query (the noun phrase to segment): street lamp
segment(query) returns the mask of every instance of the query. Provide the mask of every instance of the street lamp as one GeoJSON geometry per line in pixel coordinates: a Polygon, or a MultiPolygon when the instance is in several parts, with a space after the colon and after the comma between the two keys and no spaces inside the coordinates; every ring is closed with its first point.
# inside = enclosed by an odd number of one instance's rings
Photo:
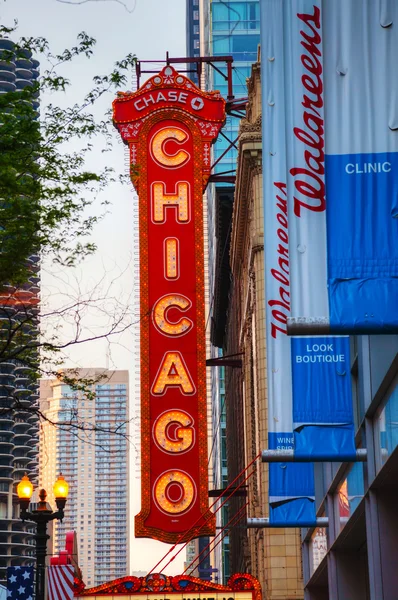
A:
{"type": "Polygon", "coordinates": [[[36,544],[36,595],[35,600],[44,600],[45,592],[45,562],[47,551],[47,541],[50,537],[47,533],[47,523],[55,519],[62,520],[64,516],[64,509],[69,487],[61,473],[53,487],[56,503],[58,510],[52,511],[51,506],[46,502],[47,492],[43,489],[40,490],[39,495],[40,501],[32,511],[28,511],[30,501],[33,491],[33,486],[26,473],[16,488],[19,499],[21,521],[29,520],[36,523],[36,532],[35,536],[36,544]]]}

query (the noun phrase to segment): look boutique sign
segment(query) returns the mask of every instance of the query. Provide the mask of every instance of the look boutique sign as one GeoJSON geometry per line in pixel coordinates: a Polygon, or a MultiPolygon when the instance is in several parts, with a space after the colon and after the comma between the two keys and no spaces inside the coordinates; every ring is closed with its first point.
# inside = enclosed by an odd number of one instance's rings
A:
{"type": "Polygon", "coordinates": [[[172,543],[214,533],[214,518],[208,511],[206,380],[205,361],[203,208],[202,196],[210,174],[210,148],[225,120],[225,103],[217,92],[204,93],[170,66],[166,66],[159,74],[151,78],[136,93],[120,93],[113,104],[114,123],[130,150],[132,180],[139,196],[140,244],[141,392],[142,507],[135,519],[135,537],[149,537],[172,543]]]}

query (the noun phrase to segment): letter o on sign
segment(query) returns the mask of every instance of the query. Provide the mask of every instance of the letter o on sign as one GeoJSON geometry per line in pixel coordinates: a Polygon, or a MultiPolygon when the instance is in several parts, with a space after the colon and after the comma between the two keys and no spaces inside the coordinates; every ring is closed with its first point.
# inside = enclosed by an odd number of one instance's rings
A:
{"type": "Polygon", "coordinates": [[[170,470],[159,476],[154,485],[154,494],[155,500],[161,511],[169,515],[176,515],[184,513],[188,510],[194,502],[196,497],[196,487],[194,482],[188,474],[182,471],[176,470],[170,470]]]}

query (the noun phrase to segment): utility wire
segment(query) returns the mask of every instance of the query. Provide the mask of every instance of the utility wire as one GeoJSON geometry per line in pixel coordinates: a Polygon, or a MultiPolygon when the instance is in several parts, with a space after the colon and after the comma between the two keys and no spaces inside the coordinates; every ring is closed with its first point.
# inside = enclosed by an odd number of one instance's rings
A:
{"type": "MultiPolygon", "coordinates": [[[[226,492],[231,489],[239,478],[250,468],[261,455],[261,451],[234,479],[227,487],[225,491],[226,492]]],[[[181,543],[181,541],[186,534],[184,533],[179,536],[179,537],[176,543],[166,553],[154,567],[149,571],[148,575],[154,572],[154,571],[165,559],[168,555],[176,549],[177,545],[181,543]]],[[[211,509],[216,505],[220,498],[217,498],[209,507],[206,511],[204,515],[201,515],[191,527],[188,531],[188,536],[191,531],[193,531],[198,523],[207,513],[211,513],[211,509]]],[[[217,510],[219,510],[228,500],[243,484],[255,471],[254,469],[243,481],[237,486],[220,506],[217,510]]],[[[187,544],[194,538],[194,532],[193,535],[171,559],[166,565],[170,564],[187,544]]]]}

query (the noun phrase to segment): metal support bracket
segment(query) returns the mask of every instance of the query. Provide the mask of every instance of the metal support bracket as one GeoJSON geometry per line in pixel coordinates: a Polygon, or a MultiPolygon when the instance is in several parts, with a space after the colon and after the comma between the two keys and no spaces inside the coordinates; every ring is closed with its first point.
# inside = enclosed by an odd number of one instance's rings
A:
{"type": "Polygon", "coordinates": [[[367,462],[367,449],[356,449],[356,458],[354,459],[346,457],[326,456],[320,458],[316,458],[309,456],[304,456],[296,457],[292,449],[286,450],[263,450],[261,456],[262,462],[272,463],[273,462],[367,462]]]}
{"type": "Polygon", "coordinates": [[[299,523],[291,524],[276,524],[270,523],[270,518],[247,518],[246,525],[247,528],[292,528],[315,527],[329,527],[329,519],[326,517],[316,517],[316,524],[311,524],[313,525],[299,523]]]}

